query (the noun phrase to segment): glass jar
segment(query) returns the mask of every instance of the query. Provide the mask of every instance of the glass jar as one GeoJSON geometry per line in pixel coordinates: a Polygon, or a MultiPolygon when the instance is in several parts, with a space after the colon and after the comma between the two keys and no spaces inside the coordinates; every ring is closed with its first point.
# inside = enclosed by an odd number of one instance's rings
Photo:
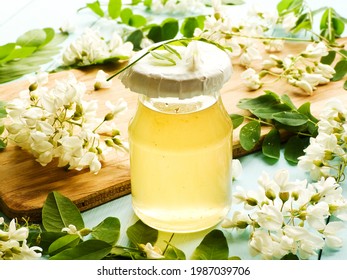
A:
{"type": "MultiPolygon", "coordinates": [[[[199,231],[214,226],[223,219],[230,209],[231,197],[232,124],[229,116],[223,105],[219,92],[224,82],[230,77],[231,71],[230,59],[223,51],[208,43],[196,42],[195,48],[203,55],[212,56],[193,71],[183,71],[187,64],[171,66],[159,66],[154,63],[151,58],[141,60],[127,73],[122,78],[123,83],[134,91],[140,93],[137,110],[129,125],[129,136],[132,202],[134,211],[141,220],[150,226],[159,230],[173,232],[190,232],[199,231]],[[153,80],[157,72],[161,78],[160,82],[153,80]],[[137,80],[139,72],[142,80],[137,80]],[[216,65],[216,60],[222,64],[216,65]],[[214,65],[217,69],[211,70],[214,65]]],[[[182,53],[191,53],[188,46],[177,49],[182,53]]]]}

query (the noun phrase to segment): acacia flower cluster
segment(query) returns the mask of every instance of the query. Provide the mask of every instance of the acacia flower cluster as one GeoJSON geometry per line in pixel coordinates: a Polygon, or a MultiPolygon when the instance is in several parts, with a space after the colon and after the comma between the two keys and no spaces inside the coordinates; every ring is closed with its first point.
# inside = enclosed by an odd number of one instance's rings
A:
{"type": "Polygon", "coordinates": [[[8,226],[4,222],[4,218],[0,216],[0,260],[29,260],[40,259],[41,255],[42,248],[36,246],[28,247],[27,241],[29,234],[29,229],[25,226],[19,226],[13,218],[8,226]]]}
{"type": "Polygon", "coordinates": [[[310,138],[310,144],[304,151],[305,154],[299,158],[298,166],[309,172],[311,178],[315,180],[323,177],[327,177],[331,176],[335,177],[338,181],[342,181],[345,177],[344,173],[347,163],[347,109],[339,99],[331,99],[326,105],[320,114],[318,124],[318,136],[310,138]]]}
{"type": "Polygon", "coordinates": [[[342,229],[343,221],[328,221],[332,215],[341,220],[347,221],[347,201],[342,195],[342,189],[332,176],[314,183],[308,184],[306,180],[289,181],[289,172],[285,170],[278,170],[272,180],[266,172],[258,180],[259,188],[254,191],[248,191],[238,186],[233,195],[233,203],[243,205],[244,210],[234,212],[232,218],[225,220],[221,225],[226,228],[231,228],[239,230],[250,229],[250,238],[249,243],[251,251],[255,256],[259,254],[265,259],[280,259],[289,254],[297,255],[301,259],[309,259],[325,246],[339,249],[342,245],[342,239],[337,236],[338,231],[342,229]]]}
{"type": "Polygon", "coordinates": [[[162,0],[152,0],[151,3],[151,12],[161,14],[165,13],[172,14],[176,14],[195,13],[199,11],[202,11],[205,7],[201,0],[183,0],[185,1],[169,0],[164,1],[162,0]]]}
{"type": "MultiPolygon", "coordinates": [[[[275,55],[270,55],[268,59],[264,60],[262,63],[264,70],[254,78],[254,81],[258,80],[269,74],[273,76],[286,79],[288,83],[301,89],[307,94],[311,95],[318,85],[328,84],[335,73],[334,68],[329,65],[320,62],[322,57],[328,55],[328,49],[324,42],[320,42],[318,43],[313,43],[308,45],[305,50],[298,55],[287,55],[282,59],[275,55]]],[[[251,68],[247,71],[252,71],[251,68]]],[[[260,88],[261,83],[258,83],[260,88]]],[[[245,80],[249,83],[249,81],[245,80]]]]}
{"type": "Polygon", "coordinates": [[[67,66],[73,65],[78,66],[82,66],[101,63],[105,62],[105,60],[124,60],[128,59],[132,56],[133,50],[133,44],[130,42],[124,42],[118,33],[116,32],[113,33],[110,40],[108,41],[95,29],[87,28],[84,33],[68,46],[65,50],[62,57],[64,65],[67,66]]]}
{"type": "Polygon", "coordinates": [[[38,76],[31,84],[28,89],[20,92],[20,97],[7,103],[6,110],[8,115],[6,123],[7,138],[23,149],[31,153],[42,166],[48,165],[54,158],[58,158],[58,166],[79,170],[88,167],[92,173],[98,173],[101,167],[101,163],[109,146],[123,148],[124,146],[118,138],[119,131],[112,135],[112,139],[106,139],[114,145],[104,143],[96,130],[104,123],[113,119],[118,114],[128,106],[124,100],[119,100],[117,105],[107,104],[111,111],[102,120],[97,117],[98,104],[96,100],[86,101],[84,97],[86,93],[86,85],[76,80],[75,76],[71,74],[64,80],[56,80],[55,86],[49,88],[45,86],[48,80],[47,73],[38,76]]]}

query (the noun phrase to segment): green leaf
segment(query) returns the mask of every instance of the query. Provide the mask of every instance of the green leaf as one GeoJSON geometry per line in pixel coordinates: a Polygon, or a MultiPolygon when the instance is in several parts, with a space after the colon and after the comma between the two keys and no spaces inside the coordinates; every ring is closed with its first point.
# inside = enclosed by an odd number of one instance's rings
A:
{"type": "Polygon", "coordinates": [[[46,32],[42,29],[34,29],[26,32],[17,39],[16,44],[22,47],[35,47],[35,48],[39,47],[45,43],[46,41],[46,36],[47,38],[46,32]]]}
{"type": "Polygon", "coordinates": [[[42,211],[42,221],[44,228],[48,231],[53,231],[60,232],[63,228],[67,227],[72,224],[79,230],[84,229],[84,222],[81,215],[79,210],[75,204],[71,200],[55,191],[48,194],[46,201],[44,203],[42,211]]]}
{"type": "Polygon", "coordinates": [[[109,217],[105,219],[102,222],[92,229],[92,233],[93,238],[104,241],[112,245],[115,245],[119,238],[120,232],[120,222],[118,218],[113,217],[109,217]]]}
{"type": "Polygon", "coordinates": [[[347,60],[343,59],[344,60],[341,60],[336,64],[334,70],[335,68],[336,73],[334,75],[332,79],[332,81],[338,81],[340,80],[346,75],[347,71],[347,60]]]}
{"type": "Polygon", "coordinates": [[[170,53],[175,55],[177,58],[181,60],[182,58],[180,53],[172,47],[171,46],[167,44],[163,44],[164,49],[170,53]]]}
{"type": "Polygon", "coordinates": [[[195,250],[191,258],[193,260],[227,260],[228,258],[229,250],[227,241],[222,231],[215,229],[206,235],[202,241],[199,245],[195,250]]]}
{"type": "Polygon", "coordinates": [[[10,54],[14,49],[16,45],[15,43],[10,43],[0,46],[0,61],[4,59],[5,58],[10,55],[10,54]]]}
{"type": "Polygon", "coordinates": [[[262,153],[266,156],[271,158],[278,159],[280,158],[280,144],[281,144],[280,140],[280,136],[279,131],[275,128],[273,128],[265,137],[262,144],[262,153]]]}
{"type": "Polygon", "coordinates": [[[145,224],[140,220],[138,220],[135,224],[129,227],[126,232],[129,239],[132,243],[136,245],[149,243],[154,244],[157,240],[158,236],[158,232],[157,230],[150,227],[145,224]]]}
{"type": "Polygon", "coordinates": [[[309,137],[301,138],[296,135],[291,137],[288,141],[285,146],[284,156],[286,160],[295,164],[297,164],[298,160],[298,157],[302,156],[304,153],[303,149],[304,150],[307,146],[309,141],[309,137]]]}
{"type": "Polygon", "coordinates": [[[237,105],[239,108],[252,111],[260,108],[269,107],[274,106],[272,105],[280,103],[279,96],[271,92],[267,92],[266,94],[259,96],[255,98],[246,98],[240,99],[237,105]]]}
{"type": "Polygon", "coordinates": [[[6,107],[6,103],[2,101],[0,101],[0,118],[5,118],[7,115],[6,107]]]}
{"type": "Polygon", "coordinates": [[[307,102],[303,104],[298,108],[298,112],[308,117],[310,121],[307,122],[307,128],[310,134],[314,137],[318,134],[318,127],[317,122],[318,124],[318,119],[311,114],[311,110],[310,108],[311,104],[308,102],[307,102]]]}
{"type": "Polygon", "coordinates": [[[7,57],[6,57],[1,60],[0,59],[0,64],[4,65],[4,64],[9,62],[15,60],[21,59],[29,56],[33,54],[37,49],[36,47],[22,47],[14,49],[7,57]]]}
{"type": "Polygon", "coordinates": [[[286,255],[281,258],[281,260],[299,260],[299,257],[297,255],[290,253],[286,255]]]}
{"type": "Polygon", "coordinates": [[[180,31],[180,32],[184,37],[189,38],[193,37],[195,29],[199,27],[199,23],[196,17],[187,17],[189,18],[185,18],[181,26],[180,31]]]}
{"type": "Polygon", "coordinates": [[[1,139],[0,140],[0,151],[1,151],[6,148],[7,144],[1,139]]]}
{"type": "Polygon", "coordinates": [[[281,96],[280,99],[283,103],[289,107],[290,109],[295,110],[297,109],[295,105],[287,94],[285,94],[281,96]]]}
{"type": "Polygon", "coordinates": [[[55,32],[53,28],[44,28],[43,30],[46,34],[46,38],[44,42],[43,43],[40,47],[44,47],[43,46],[48,44],[49,43],[53,40],[55,36],[55,32]]]}
{"type": "Polygon", "coordinates": [[[131,42],[133,44],[135,52],[136,50],[141,50],[141,42],[144,36],[141,30],[138,29],[136,30],[130,34],[126,40],[127,41],[131,42]]]}
{"type": "Polygon", "coordinates": [[[147,19],[144,16],[140,15],[132,15],[129,20],[128,23],[130,26],[138,28],[143,26],[147,23],[147,19]]]}
{"type": "Polygon", "coordinates": [[[324,64],[331,65],[335,59],[336,55],[336,51],[330,51],[329,50],[328,55],[322,57],[320,62],[324,64]]]}
{"type": "Polygon", "coordinates": [[[131,17],[133,14],[132,10],[130,8],[126,8],[122,10],[121,9],[120,15],[121,19],[124,24],[129,24],[129,21],[131,17]]]}
{"type": "Polygon", "coordinates": [[[64,232],[51,232],[43,231],[40,235],[40,241],[39,245],[43,250],[43,255],[48,254],[48,250],[50,245],[56,240],[67,234],[64,232]]]}
{"type": "Polygon", "coordinates": [[[308,120],[307,116],[304,115],[297,112],[291,112],[283,111],[285,112],[281,112],[273,114],[273,119],[277,121],[282,124],[290,126],[300,126],[306,124],[308,120]]]}
{"type": "Polygon", "coordinates": [[[233,127],[235,129],[240,126],[243,122],[244,120],[244,116],[236,114],[231,114],[229,115],[232,121],[233,127]]]}
{"type": "Polygon", "coordinates": [[[332,17],[332,23],[334,30],[337,35],[341,35],[344,31],[345,27],[345,25],[343,21],[339,19],[334,17],[333,19],[332,17]]]}
{"type": "Polygon", "coordinates": [[[111,252],[112,246],[106,242],[99,240],[95,240],[91,239],[93,240],[88,240],[79,244],[73,248],[67,249],[57,254],[50,258],[50,260],[101,260],[111,252]]]}
{"type": "Polygon", "coordinates": [[[272,119],[274,114],[286,111],[290,111],[291,109],[288,105],[284,104],[274,104],[274,105],[267,107],[261,108],[254,110],[251,111],[252,113],[253,114],[259,118],[264,119],[272,119]]]}
{"type": "Polygon", "coordinates": [[[261,133],[261,126],[259,122],[257,121],[251,121],[245,125],[241,128],[239,138],[240,136],[240,143],[243,148],[247,151],[249,151],[253,149],[259,141],[261,133]]]}
{"type": "Polygon", "coordinates": [[[109,0],[108,7],[108,13],[111,18],[111,19],[115,19],[119,17],[121,12],[122,4],[122,0],[109,0]]]}
{"type": "Polygon", "coordinates": [[[184,252],[171,244],[168,244],[169,247],[166,250],[164,255],[165,257],[165,259],[174,260],[186,260],[186,257],[184,252]]]}
{"type": "Polygon", "coordinates": [[[14,80],[19,78],[26,74],[32,73],[38,71],[41,67],[43,65],[51,61],[53,57],[58,54],[61,50],[60,44],[67,38],[67,35],[60,34],[56,34],[53,40],[51,40],[48,44],[41,47],[34,52],[29,56],[23,58],[19,60],[13,60],[6,63],[0,66],[0,84],[14,80]]]}
{"type": "Polygon", "coordinates": [[[347,79],[344,83],[343,87],[346,91],[347,89],[347,79]]]}
{"type": "Polygon", "coordinates": [[[100,2],[98,1],[96,1],[92,3],[87,3],[86,7],[87,6],[90,9],[96,14],[101,17],[105,16],[104,15],[104,11],[101,9],[100,2]]]}
{"type": "Polygon", "coordinates": [[[56,254],[69,248],[72,248],[78,245],[81,239],[80,238],[77,234],[68,234],[66,235],[61,237],[57,239],[49,246],[48,250],[48,254],[51,256],[56,255],[56,254]]]}
{"type": "Polygon", "coordinates": [[[150,51],[150,54],[155,58],[159,60],[164,61],[168,63],[168,65],[176,65],[176,61],[166,55],[160,53],[155,51],[150,51]]]}
{"type": "Polygon", "coordinates": [[[175,38],[179,30],[179,24],[177,19],[172,18],[168,18],[164,20],[161,25],[162,29],[162,39],[163,41],[168,40],[175,38]]]}
{"type": "Polygon", "coordinates": [[[149,39],[156,43],[162,41],[162,27],[158,25],[153,25],[150,29],[147,36],[149,39]]]}

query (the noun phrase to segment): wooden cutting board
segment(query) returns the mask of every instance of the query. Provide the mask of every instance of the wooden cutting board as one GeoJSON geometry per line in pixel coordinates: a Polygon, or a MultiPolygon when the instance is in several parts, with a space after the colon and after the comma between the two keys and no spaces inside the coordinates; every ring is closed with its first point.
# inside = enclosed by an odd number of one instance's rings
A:
{"type": "MultiPolygon", "coordinates": [[[[131,190],[130,185],[129,158],[127,154],[116,152],[109,154],[104,162],[101,170],[97,175],[91,174],[88,170],[78,171],[66,171],[62,168],[56,167],[56,161],[43,168],[31,155],[10,144],[6,150],[0,153],[0,210],[9,217],[29,217],[31,221],[40,221],[42,206],[49,192],[58,191],[72,200],[81,211],[89,209],[124,195],[129,194],[131,190]]],[[[318,114],[324,106],[327,100],[333,97],[339,98],[342,102],[347,104],[347,92],[342,87],[343,82],[336,82],[320,87],[310,96],[305,95],[298,89],[293,87],[282,81],[267,86],[257,91],[249,91],[241,84],[240,74],[244,69],[234,61],[234,73],[229,82],[225,84],[221,92],[224,104],[229,113],[243,113],[235,106],[241,98],[249,97],[253,98],[264,93],[266,89],[271,90],[280,95],[288,94],[297,106],[308,101],[312,104],[311,108],[314,115],[318,114]]],[[[107,111],[104,104],[107,99],[115,103],[121,96],[128,102],[128,111],[121,115],[115,120],[123,138],[127,140],[127,126],[136,109],[137,95],[124,88],[118,78],[113,79],[113,84],[111,88],[93,92],[93,84],[97,70],[102,69],[109,73],[116,72],[116,68],[109,66],[89,67],[82,70],[71,70],[79,81],[85,82],[89,90],[86,99],[95,99],[99,101],[100,117],[107,111]]],[[[28,81],[21,80],[0,86],[0,100],[10,100],[17,97],[20,91],[28,88],[28,81]]],[[[286,43],[285,51],[276,55],[283,56],[287,53],[297,53],[305,49],[306,45],[302,43],[286,43]]],[[[238,129],[234,131],[233,148],[235,158],[250,153],[243,150],[239,142],[238,129]]],[[[61,79],[67,76],[67,71],[50,74],[50,85],[54,84],[54,79],[61,79]]],[[[268,130],[264,127],[261,135],[264,135],[268,130]]],[[[284,141],[286,136],[282,135],[284,141]]],[[[257,146],[254,150],[260,149],[257,146]]]]}

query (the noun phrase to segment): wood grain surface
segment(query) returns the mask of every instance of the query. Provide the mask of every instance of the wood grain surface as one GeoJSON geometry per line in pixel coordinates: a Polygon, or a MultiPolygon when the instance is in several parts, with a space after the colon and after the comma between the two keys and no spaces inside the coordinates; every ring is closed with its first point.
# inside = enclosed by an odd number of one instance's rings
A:
{"type": "MultiPolygon", "coordinates": [[[[17,147],[10,145],[0,155],[0,210],[9,217],[29,217],[31,221],[40,221],[42,206],[49,192],[58,191],[72,200],[81,211],[89,209],[129,193],[131,189],[130,184],[129,159],[128,154],[117,152],[111,153],[106,157],[101,170],[97,175],[91,174],[89,170],[77,171],[69,171],[56,167],[56,162],[51,163],[44,168],[29,154],[17,147]]],[[[289,95],[297,106],[307,101],[311,102],[312,113],[317,116],[329,98],[335,97],[347,104],[347,92],[342,88],[343,82],[332,82],[327,85],[321,86],[310,96],[282,81],[271,83],[256,91],[250,91],[241,83],[240,74],[244,69],[233,60],[234,74],[221,90],[222,98],[228,113],[245,113],[236,107],[237,102],[242,98],[249,97],[255,97],[264,93],[264,90],[271,90],[280,95],[285,94],[289,95]]],[[[102,69],[108,73],[112,73],[117,70],[114,66],[104,66],[100,67],[88,67],[81,70],[71,70],[78,80],[86,83],[88,90],[87,99],[98,99],[100,116],[107,112],[104,104],[107,99],[114,103],[121,97],[127,101],[129,110],[115,119],[116,124],[120,131],[123,139],[127,140],[127,126],[136,109],[137,95],[124,87],[118,78],[114,78],[112,88],[93,92],[93,84],[97,70],[102,69]]],[[[0,100],[10,100],[17,97],[19,92],[27,88],[29,84],[24,80],[0,85],[0,100]]],[[[276,54],[281,57],[288,53],[297,53],[305,49],[306,43],[286,43],[284,52],[276,54]]],[[[239,128],[234,131],[233,148],[235,158],[254,151],[244,151],[240,145],[238,135],[239,128]]],[[[68,71],[50,74],[50,85],[54,85],[54,80],[65,78],[68,71]]],[[[266,134],[268,128],[263,128],[262,135],[266,134]]],[[[282,140],[286,141],[286,135],[282,135],[282,140]]],[[[260,149],[257,146],[254,150],[260,149]]]]}

